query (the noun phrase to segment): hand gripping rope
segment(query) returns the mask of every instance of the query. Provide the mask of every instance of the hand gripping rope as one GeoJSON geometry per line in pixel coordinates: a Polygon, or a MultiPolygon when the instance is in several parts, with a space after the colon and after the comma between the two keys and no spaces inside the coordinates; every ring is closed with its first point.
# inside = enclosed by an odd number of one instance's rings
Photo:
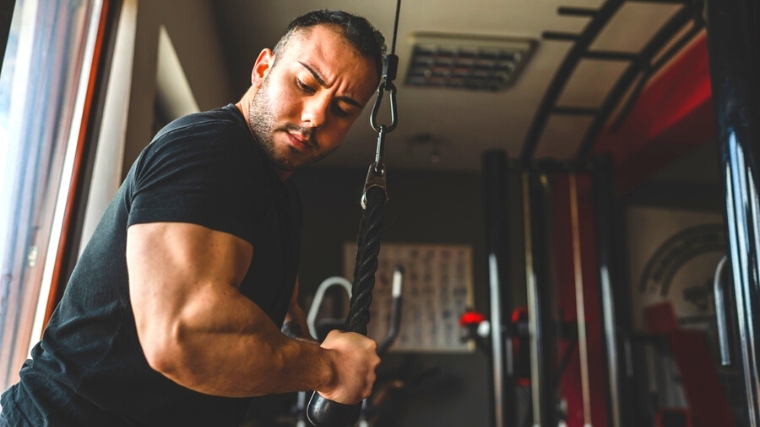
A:
{"type": "MultiPolygon", "coordinates": [[[[377,94],[371,115],[370,124],[378,134],[375,158],[368,171],[361,203],[364,213],[360,222],[357,244],[357,250],[351,301],[348,316],[346,320],[346,331],[366,335],[370,317],[369,313],[378,261],[384,209],[384,205],[388,199],[386,187],[386,171],[383,159],[385,136],[397,127],[396,88],[393,82],[397,76],[398,58],[395,54],[396,38],[401,0],[397,0],[393,39],[391,53],[387,55],[383,75],[377,90],[377,94]],[[389,92],[391,120],[389,125],[377,124],[377,118],[385,90],[389,92]]],[[[354,425],[358,419],[361,411],[361,403],[354,405],[346,405],[328,400],[315,392],[310,399],[307,409],[307,417],[315,427],[348,427],[354,425]]]]}

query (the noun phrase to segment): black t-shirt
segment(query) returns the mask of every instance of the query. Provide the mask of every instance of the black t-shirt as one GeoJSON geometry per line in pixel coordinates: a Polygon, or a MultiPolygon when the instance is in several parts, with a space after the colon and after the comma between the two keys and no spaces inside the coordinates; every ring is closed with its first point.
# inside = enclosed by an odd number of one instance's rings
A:
{"type": "Polygon", "coordinates": [[[256,303],[277,326],[282,324],[294,287],[298,264],[301,224],[300,204],[293,184],[280,181],[266,162],[243,117],[234,105],[229,105],[221,109],[180,118],[161,130],[137,160],[104,215],[75,268],[62,300],[54,312],[40,343],[33,348],[31,359],[26,361],[20,373],[21,381],[2,395],[3,413],[12,426],[100,427],[109,426],[237,426],[250,403],[250,399],[216,397],[194,392],[175,383],[150,368],[139,344],[129,294],[125,251],[127,228],[132,224],[158,222],[185,222],[232,234],[250,242],[254,249],[254,257],[239,291],[256,303]]]}

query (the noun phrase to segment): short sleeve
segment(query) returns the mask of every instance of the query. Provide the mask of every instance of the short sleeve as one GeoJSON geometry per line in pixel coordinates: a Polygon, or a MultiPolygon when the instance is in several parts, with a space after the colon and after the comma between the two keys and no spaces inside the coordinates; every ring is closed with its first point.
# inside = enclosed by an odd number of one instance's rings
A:
{"type": "Polygon", "coordinates": [[[263,205],[262,198],[266,198],[266,179],[263,163],[249,134],[232,125],[216,125],[212,122],[202,122],[180,127],[160,135],[142,153],[135,167],[128,226],[140,223],[165,222],[180,222],[196,224],[215,230],[232,234],[252,243],[254,226],[258,207],[263,205]]]}

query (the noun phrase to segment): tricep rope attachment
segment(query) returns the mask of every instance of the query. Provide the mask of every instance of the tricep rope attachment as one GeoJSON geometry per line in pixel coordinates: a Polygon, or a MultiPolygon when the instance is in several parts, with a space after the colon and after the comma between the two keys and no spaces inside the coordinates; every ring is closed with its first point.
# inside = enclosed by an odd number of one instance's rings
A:
{"type": "MultiPolygon", "coordinates": [[[[370,124],[378,134],[374,163],[370,165],[364,187],[361,203],[364,213],[360,222],[357,244],[357,250],[351,301],[346,323],[346,331],[366,335],[370,317],[369,313],[377,268],[385,203],[388,199],[386,185],[386,169],[383,161],[385,136],[397,128],[396,88],[393,82],[397,75],[398,58],[395,54],[395,48],[400,6],[400,0],[397,0],[396,14],[391,52],[386,58],[382,79],[378,86],[376,99],[371,113],[370,124]],[[389,92],[391,124],[377,124],[377,118],[385,91],[389,92]]],[[[327,400],[315,392],[308,405],[307,416],[310,422],[317,427],[346,427],[354,425],[358,419],[361,409],[361,403],[354,405],[345,405],[327,400]]]]}

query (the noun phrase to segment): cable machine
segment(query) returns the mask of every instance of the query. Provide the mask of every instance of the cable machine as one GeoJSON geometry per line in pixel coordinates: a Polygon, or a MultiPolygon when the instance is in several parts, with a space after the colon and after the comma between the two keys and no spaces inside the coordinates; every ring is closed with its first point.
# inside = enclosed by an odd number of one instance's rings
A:
{"type": "MultiPolygon", "coordinates": [[[[396,95],[397,90],[393,82],[397,76],[398,60],[395,50],[401,0],[397,0],[391,53],[386,56],[383,73],[371,114],[370,124],[378,134],[374,161],[369,168],[361,201],[361,205],[364,211],[360,224],[357,242],[357,251],[349,312],[346,321],[346,332],[353,332],[366,335],[370,316],[370,308],[378,263],[384,208],[385,203],[388,199],[386,187],[386,170],[383,158],[386,135],[396,129],[398,122],[397,118],[396,95]],[[389,91],[389,98],[391,121],[388,125],[378,123],[377,118],[385,91],[389,91]]],[[[315,427],[346,427],[354,425],[358,420],[361,413],[362,404],[346,405],[328,400],[315,392],[311,396],[306,413],[309,420],[315,427]]]]}

